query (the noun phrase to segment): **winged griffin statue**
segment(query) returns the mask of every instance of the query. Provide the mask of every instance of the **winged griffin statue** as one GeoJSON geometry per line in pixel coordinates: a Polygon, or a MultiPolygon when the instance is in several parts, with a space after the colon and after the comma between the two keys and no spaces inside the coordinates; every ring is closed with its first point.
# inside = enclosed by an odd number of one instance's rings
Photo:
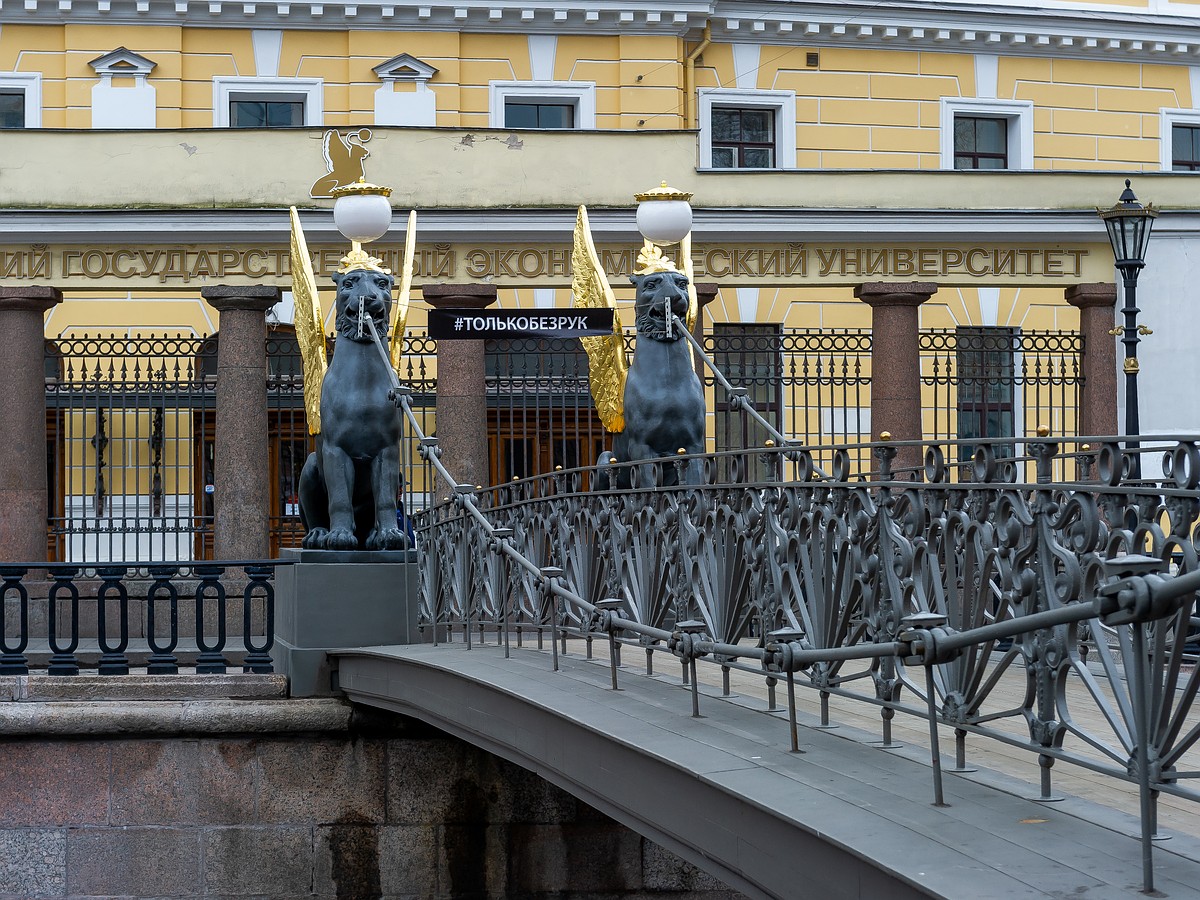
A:
{"type": "MultiPolygon", "coordinates": [[[[332,359],[327,359],[319,293],[299,218],[293,206],[291,246],[296,335],[303,359],[305,408],[310,433],[316,435],[316,447],[303,466],[299,484],[300,516],[306,532],[302,545],[306,549],[341,550],[398,550],[407,548],[409,540],[397,524],[397,501],[400,484],[400,413],[389,394],[401,355],[409,305],[414,245],[415,210],[409,217],[404,269],[397,303],[392,304],[393,274],[362,249],[361,242],[383,236],[386,224],[374,235],[358,235],[338,221],[339,228],[353,240],[353,248],[332,278],[336,289],[334,306],[336,341],[332,359]],[[390,335],[390,356],[375,342],[390,335]]],[[[391,190],[362,182],[333,190],[334,196],[387,197],[391,190]]]]}
{"type": "MultiPolygon", "coordinates": [[[[612,290],[595,249],[585,207],[579,207],[572,257],[574,298],[577,306],[614,310],[613,335],[580,338],[589,359],[591,393],[603,426],[614,435],[611,453],[604,452],[598,462],[634,462],[672,457],[678,453],[699,454],[705,451],[705,398],[682,328],[692,329],[697,315],[697,302],[691,275],[690,233],[680,240],[683,272],[647,237],[631,281],[635,288],[634,314],[637,339],[632,364],[627,359],[624,336],[612,290]]],[[[640,203],[646,200],[687,201],[691,195],[669,189],[665,183],[659,189],[636,196],[640,203]]],[[[701,461],[693,458],[684,471],[684,482],[694,484],[702,482],[701,461]]],[[[660,466],[658,484],[673,484],[679,481],[674,464],[660,466]]],[[[629,489],[632,480],[629,466],[617,469],[616,486],[629,489]]]]}

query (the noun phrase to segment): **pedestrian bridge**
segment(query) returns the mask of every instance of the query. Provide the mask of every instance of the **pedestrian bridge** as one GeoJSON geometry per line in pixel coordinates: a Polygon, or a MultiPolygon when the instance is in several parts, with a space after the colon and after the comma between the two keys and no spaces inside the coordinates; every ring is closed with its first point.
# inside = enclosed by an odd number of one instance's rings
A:
{"type": "MultiPolygon", "coordinates": [[[[477,642],[350,649],[336,653],[340,686],[351,700],[412,716],[523,766],[704,869],[747,896],[823,900],[835,898],[907,898],[1130,897],[1139,894],[1143,850],[1136,818],[1088,801],[1038,802],[1037,788],[984,769],[945,778],[942,804],[933,803],[928,744],[885,748],[862,741],[854,728],[822,729],[817,711],[799,711],[798,752],[790,751],[788,709],[769,710],[766,697],[699,686],[700,717],[693,717],[687,690],[676,673],[648,675],[631,665],[617,668],[618,691],[612,690],[609,662],[585,659],[582,641],[570,641],[554,672],[551,650],[512,649],[477,642]]],[[[1195,835],[1178,834],[1154,847],[1155,896],[1194,897],[1200,880],[1200,842],[1195,835]]]]}
{"type": "Polygon", "coordinates": [[[407,713],[524,765],[750,895],[787,898],[1101,896],[1195,894],[1200,864],[1193,835],[1163,840],[1177,802],[1195,831],[1200,633],[1200,437],[1055,439],[1045,427],[1020,444],[978,439],[970,445],[881,442],[857,447],[811,447],[792,443],[734,397],[775,438],[761,449],[562,471],[486,488],[456,481],[398,389],[398,402],[450,497],[418,517],[419,626],[428,641],[458,636],[460,644],[359,649],[336,654],[341,687],[352,699],[407,713]],[[1054,778],[1064,769],[1094,773],[1106,789],[1137,796],[1125,819],[1060,804],[1054,778]],[[1037,786],[1009,792],[968,773],[967,741],[1036,764],[1037,786]],[[832,704],[845,701],[877,712],[881,750],[829,732],[832,704]],[[925,725],[928,741],[916,757],[896,752],[896,721],[925,725]],[[654,674],[655,659],[677,660],[692,703],[680,703],[680,688],[654,674]],[[800,728],[797,684],[817,698],[815,728],[800,728]],[[618,666],[621,651],[645,654],[645,676],[618,666]],[[701,704],[700,682],[710,678],[726,700],[701,704]],[[535,634],[541,653],[510,652],[515,639],[535,634]],[[607,669],[589,660],[597,636],[608,643],[607,669]],[[763,685],[735,700],[734,677],[763,685]],[[943,765],[941,744],[953,740],[953,765],[943,765]],[[786,684],[786,715],[775,695],[786,684]]]}

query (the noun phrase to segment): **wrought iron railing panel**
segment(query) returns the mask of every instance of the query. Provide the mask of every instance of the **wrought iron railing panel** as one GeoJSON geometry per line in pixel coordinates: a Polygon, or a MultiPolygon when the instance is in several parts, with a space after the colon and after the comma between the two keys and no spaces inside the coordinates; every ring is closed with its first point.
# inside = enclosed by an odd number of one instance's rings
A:
{"type": "MultiPolygon", "coordinates": [[[[481,493],[462,485],[452,501],[419,518],[418,539],[449,554],[467,552],[496,560],[510,576],[494,575],[484,604],[476,591],[423,584],[430,605],[424,624],[455,640],[465,629],[506,640],[514,620],[543,634],[601,635],[683,660],[760,673],[772,690],[780,680],[818,692],[826,720],[831,696],[877,706],[883,742],[890,745],[895,716],[918,716],[955,730],[955,768],[965,768],[969,741],[996,740],[1028,750],[1047,798],[1055,763],[1070,763],[1141,786],[1148,836],[1153,834],[1154,798],[1164,792],[1200,802],[1196,700],[1200,651],[1198,539],[1200,524],[1200,439],[1142,443],[1143,459],[1164,458],[1165,478],[1127,482],[1128,459],[1112,441],[1084,451],[1072,441],[1044,436],[1016,443],[973,439],[972,480],[957,480],[958,445],[929,446],[923,483],[897,479],[891,468],[900,446],[881,443],[855,448],[874,465],[858,472],[851,448],[820,448],[834,460],[828,475],[817,474],[809,448],[781,447],[707,460],[705,484],[663,488],[654,462],[637,467],[632,491],[611,490],[611,467],[589,479],[575,471],[526,479],[481,493]],[[1004,673],[1024,673],[1024,696],[1001,689],[1004,673]],[[769,471],[769,479],[725,481],[717,474],[769,471]],[[1056,471],[1091,472],[1090,481],[1055,482],[1056,471]]],[[[935,799],[941,796],[941,768],[935,765],[935,799]]],[[[464,577],[462,563],[438,577],[464,577]]]]}
{"type": "Polygon", "coordinates": [[[126,564],[0,563],[0,604],[6,612],[0,619],[0,675],[43,674],[69,676],[91,671],[103,675],[124,675],[137,670],[152,675],[174,675],[186,670],[201,674],[223,674],[232,671],[272,674],[275,615],[275,577],[277,566],[289,564],[277,561],[166,562],[141,566],[126,564]]]}
{"type": "Polygon", "coordinates": [[[188,336],[77,336],[62,337],[47,343],[47,376],[46,387],[50,505],[49,552],[52,558],[80,562],[191,558],[200,535],[211,527],[211,511],[205,510],[204,487],[213,481],[193,476],[205,464],[194,436],[212,427],[216,380],[206,373],[215,367],[215,348],[208,339],[188,336]]]}

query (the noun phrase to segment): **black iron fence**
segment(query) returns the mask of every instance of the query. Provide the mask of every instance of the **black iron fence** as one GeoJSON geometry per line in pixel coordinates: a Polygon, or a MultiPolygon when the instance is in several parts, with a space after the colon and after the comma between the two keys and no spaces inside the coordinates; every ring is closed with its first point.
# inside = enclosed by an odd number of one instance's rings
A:
{"type": "MultiPolygon", "coordinates": [[[[84,335],[46,342],[47,459],[50,487],[48,560],[82,563],[211,558],[214,505],[216,352],[219,337],[84,335]]],[[[966,328],[926,331],[920,337],[925,435],[930,439],[1019,438],[1044,425],[1057,435],[1075,434],[1083,340],[1077,333],[966,328]]],[[[807,446],[858,444],[871,438],[871,332],[864,329],[786,329],[775,325],[717,325],[703,342],[706,352],[770,423],[789,438],[807,446]]],[[[589,464],[609,442],[589,397],[587,357],[574,340],[505,340],[484,345],[491,483],[589,464]]],[[[303,411],[303,367],[293,333],[281,327],[267,338],[271,556],[301,540],[298,495],[299,472],[313,445],[303,411]]],[[[401,380],[409,389],[426,434],[435,434],[436,343],[422,332],[407,335],[401,380]]],[[[710,412],[709,450],[717,452],[764,446],[768,438],[759,424],[732,405],[710,375],[705,380],[710,412]]],[[[402,441],[403,506],[407,514],[426,508],[434,498],[434,476],[411,435],[402,441]]],[[[814,460],[823,469],[834,460],[814,460]]],[[[870,460],[854,459],[865,470],[870,460]]]]}
{"type": "MultiPolygon", "coordinates": [[[[922,382],[931,402],[925,404],[924,434],[931,439],[1007,438],[1035,434],[1040,426],[1057,435],[1078,434],[1078,412],[1082,380],[1083,337],[1078,332],[1030,331],[1001,327],[924,330],[920,336],[922,382]]],[[[960,450],[968,459],[973,450],[972,444],[961,444],[960,450]]]]}
{"type": "Polygon", "coordinates": [[[0,564],[0,675],[26,675],[32,672],[66,676],[92,671],[102,675],[124,675],[135,669],[151,674],[178,674],[181,670],[204,674],[224,674],[231,670],[271,674],[275,616],[274,580],[277,566],[291,564],[274,560],[209,563],[168,562],[146,565],[0,564]]]}
{"type": "Polygon", "coordinates": [[[212,484],[211,439],[205,447],[204,436],[213,434],[215,401],[215,342],[209,338],[164,335],[136,337],[83,335],[59,338],[46,344],[47,465],[49,478],[49,559],[64,560],[185,559],[201,552],[200,537],[211,530],[211,497],[205,498],[205,489],[212,484]]]}

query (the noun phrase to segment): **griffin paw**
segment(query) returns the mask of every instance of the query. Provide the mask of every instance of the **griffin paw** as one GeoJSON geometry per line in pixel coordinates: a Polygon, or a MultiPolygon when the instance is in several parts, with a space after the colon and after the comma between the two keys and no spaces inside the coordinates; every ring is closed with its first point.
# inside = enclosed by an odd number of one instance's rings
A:
{"type": "Polygon", "coordinates": [[[347,529],[337,528],[330,530],[325,540],[325,550],[358,550],[359,546],[358,541],[353,532],[347,529]]]}
{"type": "Polygon", "coordinates": [[[376,528],[370,534],[366,542],[366,550],[403,550],[408,548],[408,539],[406,534],[397,527],[380,529],[376,528]]]}
{"type": "Polygon", "coordinates": [[[311,530],[305,535],[302,541],[302,549],[316,550],[325,549],[325,543],[329,532],[327,529],[318,527],[311,530]]]}

